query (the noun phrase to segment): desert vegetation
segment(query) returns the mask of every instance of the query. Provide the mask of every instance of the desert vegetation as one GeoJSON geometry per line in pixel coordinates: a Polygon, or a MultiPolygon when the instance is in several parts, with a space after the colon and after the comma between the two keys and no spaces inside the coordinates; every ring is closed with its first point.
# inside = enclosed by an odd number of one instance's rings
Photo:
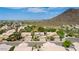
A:
{"type": "MultiPolygon", "coordinates": [[[[68,38],[74,38],[73,42],[74,40],[74,42],[78,42],[78,41],[74,39],[79,38],[79,29],[78,25],[62,25],[57,27],[56,25],[56,27],[40,26],[32,24],[33,25],[29,24],[25,23],[27,24],[24,23],[24,24],[20,22],[16,23],[18,22],[10,22],[12,23],[8,22],[4,22],[6,23],[3,23],[3,26],[1,23],[0,27],[1,25],[0,30],[0,42],[8,42],[6,43],[10,42],[14,42],[12,43],[16,42],[28,42],[31,46],[32,47],[27,47],[28,49],[32,49],[34,51],[42,51],[40,50],[44,48],[44,46],[42,46],[44,43],[51,45],[51,44],[56,43],[60,45],[61,44],[61,47],[64,47],[64,49],[72,49],[70,48],[75,46],[74,45],[71,39],[70,41],[68,38]],[[46,43],[46,42],[50,42],[51,43],[46,43]],[[29,43],[30,42],[32,43],[29,43]],[[60,41],[60,44],[59,43],[60,41]]],[[[12,51],[16,49],[16,45],[12,45],[14,46],[10,47],[9,51],[12,51]]],[[[48,47],[45,46],[47,49],[48,47]]],[[[26,43],[22,43],[24,44],[26,43]]]]}

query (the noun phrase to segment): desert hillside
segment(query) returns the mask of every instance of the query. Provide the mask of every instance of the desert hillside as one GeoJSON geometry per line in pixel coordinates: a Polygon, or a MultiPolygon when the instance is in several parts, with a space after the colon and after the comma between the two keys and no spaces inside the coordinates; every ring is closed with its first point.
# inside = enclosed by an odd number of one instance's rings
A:
{"type": "Polygon", "coordinates": [[[53,26],[65,24],[65,25],[68,24],[75,24],[73,25],[78,24],[79,24],[79,9],[68,9],[68,10],[61,14],[55,17],[45,21],[39,22],[40,25],[46,25],[49,26],[47,25],[51,26],[49,25],[53,26]]]}

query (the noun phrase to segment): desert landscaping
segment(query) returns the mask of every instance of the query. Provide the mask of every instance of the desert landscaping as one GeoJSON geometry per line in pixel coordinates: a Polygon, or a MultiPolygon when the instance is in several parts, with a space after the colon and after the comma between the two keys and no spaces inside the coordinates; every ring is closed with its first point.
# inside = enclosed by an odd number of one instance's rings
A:
{"type": "Polygon", "coordinates": [[[11,23],[7,23],[2,25],[1,23],[0,30],[0,51],[79,51],[79,25],[75,24],[77,25],[64,25],[56,27],[45,27],[47,26],[43,27],[43,26],[32,25],[17,23],[13,23],[9,24],[11,23]]]}

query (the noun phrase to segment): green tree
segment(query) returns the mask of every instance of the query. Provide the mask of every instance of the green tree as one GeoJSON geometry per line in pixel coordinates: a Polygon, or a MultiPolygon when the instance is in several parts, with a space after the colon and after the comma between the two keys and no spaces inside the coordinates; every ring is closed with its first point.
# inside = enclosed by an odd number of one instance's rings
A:
{"type": "Polygon", "coordinates": [[[64,31],[65,30],[59,29],[57,32],[58,36],[59,34],[60,40],[61,42],[63,37],[64,38],[65,33],[64,32],[64,31]]]}
{"type": "Polygon", "coordinates": [[[26,32],[30,32],[34,29],[30,26],[28,26],[24,28],[26,32]]]}
{"type": "Polygon", "coordinates": [[[72,44],[69,40],[65,40],[62,45],[66,48],[70,47],[72,44]]]}
{"type": "Polygon", "coordinates": [[[44,32],[46,30],[42,27],[39,27],[38,30],[40,32],[44,32]]]}

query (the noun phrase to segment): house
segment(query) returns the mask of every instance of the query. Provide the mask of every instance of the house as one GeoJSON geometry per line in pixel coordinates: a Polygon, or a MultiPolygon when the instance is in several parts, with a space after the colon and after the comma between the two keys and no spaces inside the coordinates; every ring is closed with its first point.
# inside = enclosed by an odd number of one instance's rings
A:
{"type": "Polygon", "coordinates": [[[2,30],[10,28],[6,25],[2,26],[0,29],[2,30]]]}
{"type": "Polygon", "coordinates": [[[35,32],[35,35],[42,36],[44,36],[44,32],[35,32]]]}
{"type": "Polygon", "coordinates": [[[75,51],[79,51],[79,42],[74,42],[73,44],[75,49],[77,50],[75,51]]]}
{"type": "Polygon", "coordinates": [[[1,34],[0,36],[0,42],[4,41],[3,40],[3,36],[1,34]]]}
{"type": "Polygon", "coordinates": [[[22,43],[15,47],[14,51],[32,51],[32,47],[28,47],[28,44],[23,42],[22,43]]]}
{"type": "Polygon", "coordinates": [[[0,51],[8,51],[12,46],[5,44],[0,44],[0,51]]]}
{"type": "Polygon", "coordinates": [[[27,42],[32,40],[32,36],[27,36],[23,38],[25,43],[26,42],[27,42]]]}
{"type": "Polygon", "coordinates": [[[44,46],[41,46],[40,51],[66,51],[64,47],[56,45],[56,44],[48,42],[47,42],[42,45],[44,46]]]}
{"type": "Polygon", "coordinates": [[[54,41],[60,41],[59,35],[55,32],[47,32],[47,36],[50,36],[48,37],[53,36],[54,37],[54,41]]]}
{"type": "Polygon", "coordinates": [[[41,42],[45,42],[46,40],[46,36],[40,36],[39,38],[41,42]]]}
{"type": "Polygon", "coordinates": [[[22,32],[21,35],[22,37],[31,36],[31,32],[22,32]]]}
{"type": "Polygon", "coordinates": [[[8,31],[2,34],[2,36],[5,38],[3,39],[7,39],[9,36],[15,32],[15,29],[11,29],[13,30],[8,30],[8,31]]]}

